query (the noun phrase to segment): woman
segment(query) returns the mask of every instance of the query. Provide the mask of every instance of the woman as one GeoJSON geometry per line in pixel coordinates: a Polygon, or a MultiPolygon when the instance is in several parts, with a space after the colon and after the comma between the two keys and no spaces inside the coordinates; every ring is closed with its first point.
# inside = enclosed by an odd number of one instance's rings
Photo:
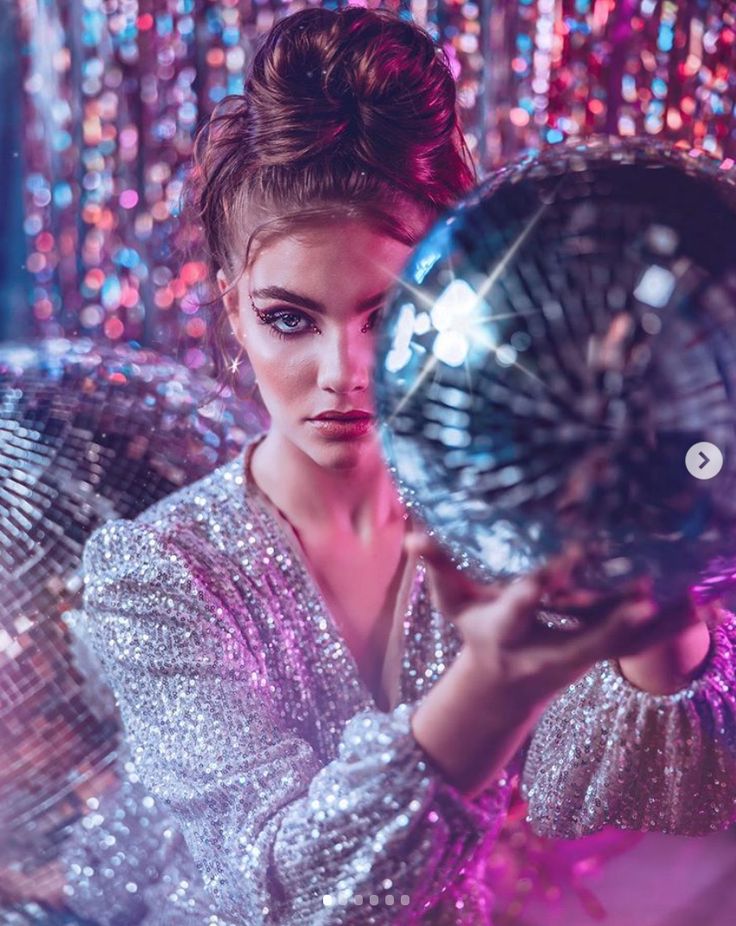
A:
{"type": "Polygon", "coordinates": [[[349,8],[339,12],[308,8],[278,23],[254,60],[243,96],[227,99],[199,136],[189,192],[203,227],[223,308],[212,329],[221,353],[228,328],[240,347],[229,369],[248,357],[272,424],[232,461],[129,521],[110,521],[92,535],[84,551],[86,631],[117,697],[138,775],[174,816],[220,915],[233,923],[490,923],[483,865],[507,808],[511,773],[535,724],[523,768],[532,821],[541,832],[578,836],[607,824],[693,834],[726,825],[733,814],[731,651],[735,625],[730,615],[709,634],[702,611],[686,605],[676,614],[657,614],[643,584],[614,599],[596,599],[570,583],[574,551],[537,573],[505,586],[480,587],[459,574],[409,520],[380,456],[371,390],[374,334],[384,299],[413,247],[436,217],[475,183],[456,115],[454,86],[446,61],[423,31],[386,13],[349,8]],[[535,619],[543,599],[550,607],[596,617],[575,634],[558,634],[535,619]]]}

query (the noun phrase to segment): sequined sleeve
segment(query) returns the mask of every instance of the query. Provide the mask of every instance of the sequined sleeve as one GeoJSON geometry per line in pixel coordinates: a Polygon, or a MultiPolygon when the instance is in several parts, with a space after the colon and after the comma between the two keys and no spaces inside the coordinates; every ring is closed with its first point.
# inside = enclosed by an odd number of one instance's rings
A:
{"type": "Polygon", "coordinates": [[[736,617],[730,615],[711,632],[711,647],[699,675],[686,688],[663,696],[640,691],[623,676],[613,660],[599,663],[555,700],[541,718],[528,749],[522,779],[522,794],[528,801],[528,816],[533,829],[543,836],[572,837],[589,834],[609,824],[625,829],[650,830],[679,835],[699,835],[728,826],[736,817],[736,669],[734,661],[736,642],[736,617]]]}
{"type": "Polygon", "coordinates": [[[86,632],[115,696],[140,779],[172,812],[209,889],[217,895],[221,914],[243,924],[415,923],[419,910],[431,909],[498,828],[505,809],[492,786],[473,799],[466,798],[431,768],[411,732],[410,721],[415,705],[401,703],[390,714],[365,709],[346,723],[335,758],[322,766],[309,742],[285,728],[270,702],[268,672],[257,646],[257,628],[244,644],[242,615],[234,622],[204,564],[187,561],[186,546],[139,522],[112,521],[93,533],[84,550],[86,632]]]}

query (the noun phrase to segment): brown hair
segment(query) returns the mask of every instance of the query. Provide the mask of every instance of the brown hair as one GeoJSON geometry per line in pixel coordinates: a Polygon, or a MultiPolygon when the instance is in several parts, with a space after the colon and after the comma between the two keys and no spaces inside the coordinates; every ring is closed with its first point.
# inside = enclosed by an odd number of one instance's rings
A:
{"type": "MultiPolygon", "coordinates": [[[[301,225],[343,212],[367,218],[392,236],[413,246],[413,231],[399,219],[407,204],[418,207],[429,223],[473,186],[477,175],[458,120],[455,86],[447,58],[425,31],[387,11],[348,7],[337,11],[309,7],[282,19],[268,32],[252,63],[242,95],[226,96],[195,137],[194,164],[184,186],[184,209],[203,234],[211,286],[217,294],[217,272],[221,269],[232,284],[248,265],[254,240],[262,242],[301,225]],[[247,226],[253,227],[243,248],[242,237],[247,226]]],[[[215,308],[207,334],[219,383],[235,388],[236,377],[226,365],[227,315],[218,296],[206,304],[215,308]]]]}

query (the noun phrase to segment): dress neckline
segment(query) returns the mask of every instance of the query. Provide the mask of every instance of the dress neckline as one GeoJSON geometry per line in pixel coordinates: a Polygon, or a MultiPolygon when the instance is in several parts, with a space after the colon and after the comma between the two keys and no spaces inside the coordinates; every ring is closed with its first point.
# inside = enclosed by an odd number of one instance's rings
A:
{"type": "Polygon", "coordinates": [[[363,700],[373,705],[376,709],[385,713],[392,711],[400,702],[400,678],[406,643],[404,631],[404,620],[413,602],[412,592],[415,587],[419,565],[419,559],[416,554],[408,554],[401,577],[394,606],[392,624],[387,643],[387,653],[399,637],[388,708],[384,709],[378,705],[376,697],[363,679],[356,659],[347,643],[339,624],[323,594],[300,541],[290,522],[255,481],[252,473],[251,462],[254,451],[268,432],[262,432],[250,440],[235,459],[244,486],[238,497],[241,502],[245,502],[246,498],[257,503],[260,510],[268,519],[285,546],[290,551],[294,565],[300,570],[312,600],[326,620],[331,633],[341,649],[350,668],[351,674],[360,691],[363,700]]]}

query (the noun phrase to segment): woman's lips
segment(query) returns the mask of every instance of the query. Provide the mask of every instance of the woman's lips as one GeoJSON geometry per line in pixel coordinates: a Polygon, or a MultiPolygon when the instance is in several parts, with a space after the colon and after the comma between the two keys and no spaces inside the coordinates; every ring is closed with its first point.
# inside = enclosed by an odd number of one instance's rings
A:
{"type": "Polygon", "coordinates": [[[339,439],[353,439],[369,432],[373,426],[374,418],[369,415],[362,414],[348,417],[330,418],[326,417],[309,419],[309,423],[324,437],[339,439]]]}

